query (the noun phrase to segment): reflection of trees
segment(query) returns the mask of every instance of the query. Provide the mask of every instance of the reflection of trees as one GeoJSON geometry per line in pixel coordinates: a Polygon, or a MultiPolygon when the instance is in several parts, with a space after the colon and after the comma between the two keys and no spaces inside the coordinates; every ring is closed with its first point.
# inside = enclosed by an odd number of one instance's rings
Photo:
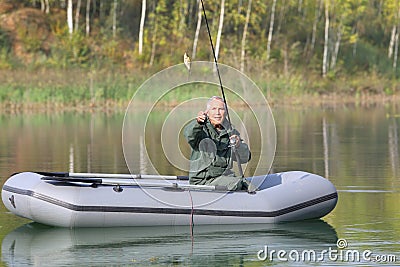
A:
{"type": "Polygon", "coordinates": [[[323,141],[324,159],[324,163],[325,177],[328,178],[329,178],[329,153],[328,138],[326,118],[324,116],[322,122],[323,141]]]}
{"type": "MultiPolygon", "coordinates": [[[[369,109],[325,110],[317,109],[283,108],[273,110],[277,127],[277,149],[274,165],[274,171],[301,170],[313,172],[334,179],[341,176],[340,185],[367,185],[364,177],[381,177],[385,176],[398,177],[400,168],[398,118],[383,119],[385,113],[379,108],[369,109]]],[[[0,141],[0,170],[3,178],[16,171],[27,170],[36,170],[59,171],[68,170],[70,161],[74,166],[74,171],[85,172],[126,172],[126,166],[121,147],[121,134],[123,114],[77,113],[3,115],[0,119],[2,134],[0,141]]],[[[131,136],[133,146],[128,152],[134,155],[135,172],[144,171],[144,141],[152,161],[160,165],[159,172],[178,175],[185,175],[171,166],[163,155],[160,140],[160,128],[164,121],[167,112],[160,112],[149,120],[146,133],[141,142],[140,136],[131,136]]],[[[252,173],[259,158],[260,135],[257,123],[251,113],[240,110],[238,115],[242,118],[250,141],[253,158],[247,166],[247,173],[252,173]]],[[[390,179],[372,179],[368,185],[384,186],[390,179]]],[[[186,154],[190,152],[183,139],[179,139],[179,145],[186,154]]],[[[238,123],[239,128],[244,126],[238,123]]]]}
{"type": "MultiPolygon", "coordinates": [[[[74,149],[72,144],[70,144],[69,155],[69,172],[74,172],[74,149]]],[[[88,164],[89,166],[89,163],[88,164]]]]}
{"type": "Polygon", "coordinates": [[[322,126],[323,146],[324,168],[324,174],[326,178],[329,178],[332,166],[332,163],[334,166],[335,161],[332,161],[332,159],[336,159],[338,157],[339,141],[338,139],[336,123],[329,123],[327,122],[327,118],[324,114],[324,116],[322,120],[322,126]]]}
{"type": "Polygon", "coordinates": [[[398,128],[396,119],[392,118],[388,127],[388,144],[389,154],[390,164],[392,169],[393,177],[397,177],[399,174],[399,160],[400,162],[399,155],[399,141],[398,128]]]}
{"type": "Polygon", "coordinates": [[[303,170],[313,172],[334,179],[340,179],[340,183],[344,185],[377,186],[381,187],[388,183],[390,179],[383,179],[386,171],[389,166],[394,176],[398,175],[399,165],[398,122],[394,119],[390,121],[384,119],[385,113],[383,108],[375,107],[373,108],[351,108],[340,110],[330,109],[322,110],[318,108],[287,108],[283,109],[277,108],[274,111],[277,128],[277,150],[274,165],[275,171],[296,170],[303,170]],[[367,182],[365,177],[378,177],[382,179],[373,179],[367,182]]]}
{"type": "MultiPolygon", "coordinates": [[[[387,120],[385,107],[375,106],[373,108],[357,107],[326,108],[301,108],[297,107],[275,108],[274,112],[277,129],[277,150],[274,166],[276,172],[288,170],[304,170],[327,176],[339,190],[339,203],[334,212],[327,216],[327,220],[335,225],[341,225],[345,222],[359,229],[360,234],[356,233],[354,239],[363,238],[398,242],[396,238],[400,232],[398,216],[399,193],[398,195],[400,166],[399,145],[399,119],[394,117],[387,120]],[[377,230],[375,234],[370,234],[371,230],[377,230]]],[[[396,109],[392,106],[386,109],[396,109]]]]}
{"type": "MultiPolygon", "coordinates": [[[[339,204],[330,219],[338,225],[351,219],[352,224],[358,223],[362,224],[374,217],[381,218],[398,218],[400,161],[399,148],[399,120],[396,116],[386,119],[384,109],[379,107],[369,108],[345,108],[341,109],[301,108],[273,108],[277,130],[277,149],[274,165],[275,172],[290,170],[304,170],[327,176],[341,190],[339,204]],[[385,190],[394,192],[383,193],[369,192],[369,190],[385,190]],[[359,189],[363,192],[353,192],[359,189]]],[[[108,172],[127,173],[121,145],[121,134],[123,114],[85,113],[67,113],[41,114],[26,114],[0,115],[1,136],[0,141],[0,176],[3,182],[13,172],[29,170],[66,171],[69,167],[71,148],[73,152],[74,171],[108,172]]],[[[149,118],[145,139],[141,141],[139,136],[129,136],[133,145],[128,152],[132,153],[136,171],[144,171],[140,167],[140,155],[145,141],[152,162],[157,162],[160,173],[175,175],[186,175],[172,168],[163,155],[160,139],[161,127],[168,113],[156,110],[153,117],[149,118]]],[[[254,169],[253,163],[257,161],[260,136],[254,117],[249,113],[238,113],[243,120],[249,137],[254,158],[248,165],[250,172],[254,169]]],[[[400,234],[398,220],[385,222],[387,229],[395,229],[384,238],[391,240],[400,234]]],[[[184,139],[180,140],[180,145],[188,157],[190,150],[184,139]]],[[[137,109],[134,114],[145,121],[145,117],[137,109]]],[[[382,227],[378,225],[364,227],[373,229],[382,227]]],[[[195,114],[198,108],[194,109],[188,113],[195,114]]],[[[377,235],[384,234],[380,230],[377,235]]]]}
{"type": "Polygon", "coordinates": [[[139,174],[148,174],[148,159],[146,151],[146,147],[144,138],[141,134],[139,143],[140,141],[139,147],[140,147],[139,151],[140,161],[139,159],[140,165],[139,170],[140,170],[139,174]]]}
{"type": "Polygon", "coordinates": [[[123,114],[119,114],[85,113],[81,114],[72,112],[51,114],[42,113],[32,114],[17,114],[4,116],[0,121],[2,132],[2,137],[0,141],[0,175],[5,178],[14,172],[25,170],[41,171],[66,171],[71,170],[81,172],[91,171],[98,172],[125,172],[126,167],[121,148],[121,133],[123,114]]]}

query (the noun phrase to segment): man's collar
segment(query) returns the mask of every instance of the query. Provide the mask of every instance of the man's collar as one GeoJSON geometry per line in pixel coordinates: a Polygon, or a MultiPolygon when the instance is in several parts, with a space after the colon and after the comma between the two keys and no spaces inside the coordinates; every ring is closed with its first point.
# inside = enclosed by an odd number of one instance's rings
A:
{"type": "Polygon", "coordinates": [[[221,124],[217,126],[212,125],[211,122],[207,122],[207,127],[213,131],[218,135],[220,136],[226,134],[227,132],[226,123],[221,124]]]}
{"type": "Polygon", "coordinates": [[[225,128],[220,124],[216,125],[215,124],[214,128],[220,131],[221,131],[225,128]]]}

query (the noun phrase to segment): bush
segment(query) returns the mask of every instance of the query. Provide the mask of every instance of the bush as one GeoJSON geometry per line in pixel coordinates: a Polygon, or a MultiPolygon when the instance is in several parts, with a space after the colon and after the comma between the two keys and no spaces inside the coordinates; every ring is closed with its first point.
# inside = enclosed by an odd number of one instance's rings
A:
{"type": "Polygon", "coordinates": [[[9,36],[6,31],[4,31],[1,27],[0,30],[0,48],[3,52],[3,50],[8,53],[9,52],[11,51],[11,46],[12,44],[9,36]]]}

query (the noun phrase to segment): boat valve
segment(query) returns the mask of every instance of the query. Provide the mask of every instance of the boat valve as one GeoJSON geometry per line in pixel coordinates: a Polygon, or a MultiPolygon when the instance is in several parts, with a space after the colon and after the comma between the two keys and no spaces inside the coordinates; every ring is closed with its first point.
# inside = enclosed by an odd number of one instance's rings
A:
{"type": "Polygon", "coordinates": [[[117,185],[113,187],[113,189],[115,192],[119,192],[118,193],[123,191],[123,188],[119,185],[117,185]]]}

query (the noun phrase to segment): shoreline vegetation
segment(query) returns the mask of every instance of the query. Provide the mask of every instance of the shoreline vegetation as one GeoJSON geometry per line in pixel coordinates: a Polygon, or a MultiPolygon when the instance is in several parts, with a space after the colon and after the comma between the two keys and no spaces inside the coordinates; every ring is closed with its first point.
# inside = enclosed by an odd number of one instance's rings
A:
{"type": "MultiPolygon", "coordinates": [[[[115,111],[122,112],[127,108],[132,97],[141,84],[154,74],[149,72],[131,73],[121,71],[95,70],[90,71],[74,70],[64,71],[44,69],[40,71],[30,71],[22,70],[2,71],[0,77],[0,113],[50,112],[59,111],[68,111],[91,112],[100,111],[111,112],[115,111]]],[[[317,88],[319,81],[311,81],[299,76],[285,77],[273,77],[269,78],[259,76],[253,79],[266,98],[270,106],[305,107],[319,106],[324,107],[349,106],[370,106],[400,103],[400,95],[389,93],[385,86],[391,86],[389,81],[367,77],[361,82],[366,84],[364,88],[352,88],[351,84],[356,81],[334,80],[324,84],[325,88],[317,88]],[[331,92],[327,91],[326,87],[332,87],[331,92]]],[[[183,101],[190,99],[192,93],[179,89],[160,100],[159,105],[167,108],[174,107],[183,101]]],[[[218,89],[198,91],[195,95],[208,96],[219,93],[218,89]]],[[[228,97],[228,104],[233,107],[245,106],[241,100],[232,99],[228,97]]]]}
{"type": "MultiPolygon", "coordinates": [[[[213,61],[209,40],[199,1],[178,1],[152,0],[134,1],[108,0],[84,1],[70,0],[39,1],[23,0],[0,0],[0,113],[62,111],[66,110],[89,111],[104,110],[108,112],[124,110],[135,92],[143,82],[161,70],[183,62],[183,56],[186,52],[195,61],[213,61]]],[[[399,41],[398,4],[394,1],[363,1],[359,2],[343,1],[330,6],[329,1],[228,1],[210,0],[205,7],[214,40],[218,62],[240,70],[257,84],[271,106],[336,106],[344,105],[367,106],[400,102],[400,86],[399,41]]],[[[172,107],[190,98],[219,94],[218,90],[202,90],[177,90],[163,97],[161,105],[172,107]]],[[[236,98],[227,96],[228,104],[232,106],[246,106],[236,98]]]]}

